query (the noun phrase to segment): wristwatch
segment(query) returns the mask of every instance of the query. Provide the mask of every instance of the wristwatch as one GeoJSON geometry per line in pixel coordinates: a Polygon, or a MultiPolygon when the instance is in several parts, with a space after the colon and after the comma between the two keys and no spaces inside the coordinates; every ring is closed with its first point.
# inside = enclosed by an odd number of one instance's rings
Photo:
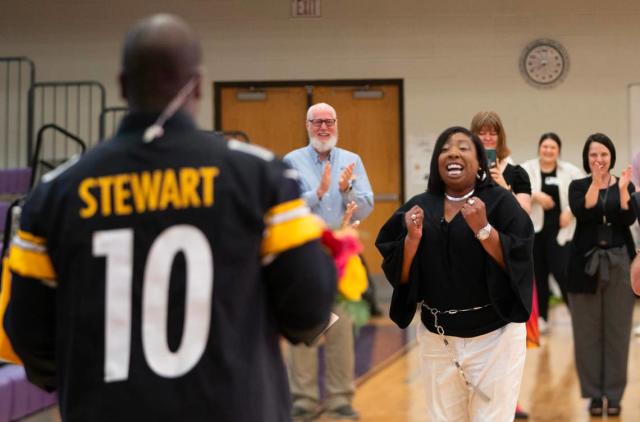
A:
{"type": "Polygon", "coordinates": [[[476,234],[476,238],[481,241],[483,241],[489,238],[489,237],[491,233],[492,227],[488,222],[488,224],[480,229],[476,234]]]}
{"type": "Polygon", "coordinates": [[[346,190],[343,192],[347,193],[352,191],[353,187],[353,180],[350,180],[348,184],[348,186],[346,190]]]}

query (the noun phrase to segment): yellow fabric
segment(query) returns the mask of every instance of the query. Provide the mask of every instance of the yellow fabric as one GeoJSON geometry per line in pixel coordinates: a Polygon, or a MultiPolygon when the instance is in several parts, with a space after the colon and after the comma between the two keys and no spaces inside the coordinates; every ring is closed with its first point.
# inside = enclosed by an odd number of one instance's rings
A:
{"type": "Polygon", "coordinates": [[[291,200],[277,205],[271,208],[266,215],[265,218],[268,224],[270,218],[278,214],[285,213],[299,207],[306,207],[306,203],[303,199],[299,198],[300,199],[291,200]]]}
{"type": "Polygon", "coordinates": [[[18,230],[17,235],[19,238],[28,242],[36,244],[42,246],[46,245],[46,240],[45,238],[36,236],[28,232],[22,230],[18,230]]]}
{"type": "Polygon", "coordinates": [[[15,353],[8,337],[5,332],[3,324],[4,318],[10,297],[11,289],[11,278],[8,266],[8,258],[4,257],[3,262],[1,279],[0,304],[0,361],[3,361],[12,363],[21,364],[21,361],[15,353]]]}
{"type": "Polygon", "coordinates": [[[285,251],[302,245],[310,241],[320,238],[324,228],[324,223],[316,215],[309,214],[277,224],[266,227],[261,247],[261,256],[281,253],[285,251]]]}
{"type": "Polygon", "coordinates": [[[362,294],[367,288],[367,278],[366,271],[362,262],[358,255],[352,255],[348,260],[345,266],[343,274],[339,281],[338,290],[347,300],[354,301],[360,301],[362,294]]]}
{"type": "Polygon", "coordinates": [[[45,252],[38,252],[25,249],[13,244],[10,249],[9,256],[9,263],[10,269],[21,276],[26,277],[44,280],[48,280],[52,281],[56,279],[56,275],[49,257],[45,252]]]}

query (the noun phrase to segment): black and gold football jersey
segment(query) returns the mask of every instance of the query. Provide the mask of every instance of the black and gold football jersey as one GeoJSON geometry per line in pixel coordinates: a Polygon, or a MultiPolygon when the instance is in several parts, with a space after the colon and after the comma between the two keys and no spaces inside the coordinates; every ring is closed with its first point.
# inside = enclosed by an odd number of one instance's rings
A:
{"type": "Polygon", "coordinates": [[[198,130],[187,115],[180,113],[166,123],[164,136],[146,144],[141,137],[156,116],[127,115],[117,135],[87,153],[83,158],[47,174],[25,203],[18,233],[13,239],[8,262],[13,273],[11,295],[4,326],[32,381],[46,389],[58,389],[62,418],[67,421],[289,421],[289,393],[279,345],[280,334],[294,342],[310,340],[326,324],[335,295],[335,272],[331,259],[322,251],[319,241],[323,226],[300,198],[295,173],[265,149],[235,141],[229,142],[198,130]]]}

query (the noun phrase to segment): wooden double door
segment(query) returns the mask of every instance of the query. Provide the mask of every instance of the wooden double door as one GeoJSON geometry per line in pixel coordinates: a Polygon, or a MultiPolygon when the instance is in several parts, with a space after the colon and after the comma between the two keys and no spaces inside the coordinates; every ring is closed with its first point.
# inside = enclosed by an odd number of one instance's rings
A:
{"type": "Polygon", "coordinates": [[[215,129],[227,131],[240,130],[247,134],[251,143],[266,147],[280,156],[308,144],[305,122],[307,109],[310,105],[320,102],[328,103],[336,109],[339,122],[338,146],[358,154],[362,159],[374,192],[374,211],[360,226],[360,234],[365,248],[364,255],[371,272],[375,274],[381,273],[381,258],[374,245],[377,234],[382,225],[400,205],[403,197],[402,186],[402,81],[398,80],[381,81],[283,82],[261,82],[247,83],[219,82],[214,84],[215,114],[215,129]]]}

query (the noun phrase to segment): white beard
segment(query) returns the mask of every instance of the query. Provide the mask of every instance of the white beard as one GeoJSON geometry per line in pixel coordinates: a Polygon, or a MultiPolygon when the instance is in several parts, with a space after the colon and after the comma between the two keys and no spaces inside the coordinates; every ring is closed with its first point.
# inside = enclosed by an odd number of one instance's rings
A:
{"type": "Polygon", "coordinates": [[[320,153],[324,153],[329,152],[332,148],[336,146],[337,142],[337,136],[334,135],[330,137],[328,141],[324,142],[316,137],[310,137],[310,144],[316,151],[320,153]]]}

